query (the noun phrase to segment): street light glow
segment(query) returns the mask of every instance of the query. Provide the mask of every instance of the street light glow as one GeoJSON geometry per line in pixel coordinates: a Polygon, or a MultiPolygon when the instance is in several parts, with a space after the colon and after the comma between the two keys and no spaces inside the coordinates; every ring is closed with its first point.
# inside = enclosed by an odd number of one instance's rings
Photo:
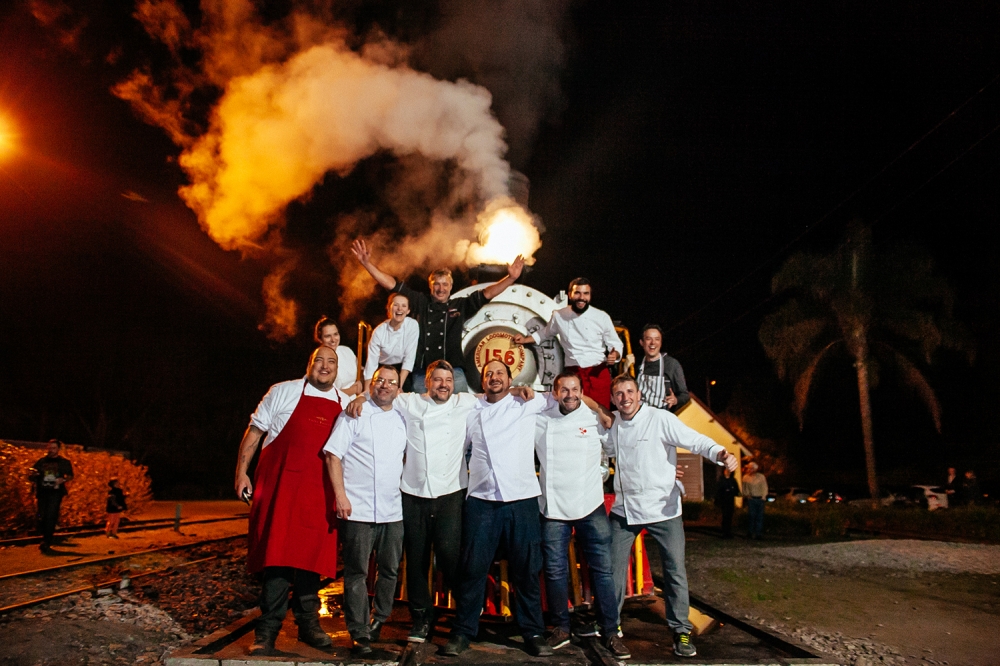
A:
{"type": "Polygon", "coordinates": [[[18,136],[13,122],[7,115],[0,111],[0,160],[4,159],[15,152],[17,145],[17,140],[18,136]]]}

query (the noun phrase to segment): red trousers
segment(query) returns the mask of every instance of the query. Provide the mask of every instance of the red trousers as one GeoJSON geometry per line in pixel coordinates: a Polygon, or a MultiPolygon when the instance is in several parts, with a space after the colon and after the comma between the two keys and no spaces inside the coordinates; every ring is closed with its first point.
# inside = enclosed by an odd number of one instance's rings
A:
{"type": "Polygon", "coordinates": [[[566,366],[564,370],[574,371],[580,379],[584,395],[588,396],[609,410],[611,406],[610,394],[612,377],[608,365],[603,364],[587,368],[575,366],[566,366]]]}

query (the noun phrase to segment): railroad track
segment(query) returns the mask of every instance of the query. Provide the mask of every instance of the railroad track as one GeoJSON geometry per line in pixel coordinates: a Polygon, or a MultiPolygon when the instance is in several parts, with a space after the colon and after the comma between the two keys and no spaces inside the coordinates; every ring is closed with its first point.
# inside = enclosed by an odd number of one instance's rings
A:
{"type": "MultiPolygon", "coordinates": [[[[0,614],[23,609],[53,600],[88,591],[96,592],[101,589],[112,588],[116,586],[127,587],[120,584],[127,581],[170,572],[179,569],[215,560],[217,556],[213,556],[175,564],[170,566],[137,573],[127,573],[121,576],[83,585],[77,585],[72,588],[14,603],[0,607],[0,614]]],[[[133,558],[142,555],[188,549],[237,539],[246,538],[245,533],[156,548],[111,556],[3,575],[0,580],[21,579],[71,570],[86,566],[133,558]]]]}
{"type": "MultiPolygon", "coordinates": [[[[119,532],[136,532],[170,528],[178,525],[176,519],[171,518],[130,521],[119,528],[119,532]]],[[[90,525],[73,528],[69,528],[56,533],[55,537],[73,537],[94,536],[104,534],[104,527],[90,525]]],[[[180,520],[179,527],[203,524],[241,520],[246,520],[249,514],[238,514],[234,516],[191,520],[180,520]]],[[[0,540],[0,547],[5,547],[36,544],[41,542],[42,538],[38,535],[15,537],[0,540]]]]}

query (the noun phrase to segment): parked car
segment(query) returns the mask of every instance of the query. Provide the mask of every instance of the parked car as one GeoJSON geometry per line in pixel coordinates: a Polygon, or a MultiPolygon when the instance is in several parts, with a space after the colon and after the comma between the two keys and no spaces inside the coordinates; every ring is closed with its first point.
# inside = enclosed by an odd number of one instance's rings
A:
{"type": "Polygon", "coordinates": [[[840,503],[844,502],[844,497],[836,491],[828,491],[821,489],[814,491],[807,499],[807,502],[812,503],[840,503]]]}
{"type": "Polygon", "coordinates": [[[918,506],[932,511],[940,509],[948,508],[948,498],[946,490],[944,487],[929,485],[915,485],[911,487],[910,495],[918,506]]]}
{"type": "Polygon", "coordinates": [[[771,499],[771,493],[767,500],[772,501],[789,502],[803,504],[808,503],[811,493],[803,487],[793,487],[792,488],[776,490],[773,494],[774,500],[771,499]]]}

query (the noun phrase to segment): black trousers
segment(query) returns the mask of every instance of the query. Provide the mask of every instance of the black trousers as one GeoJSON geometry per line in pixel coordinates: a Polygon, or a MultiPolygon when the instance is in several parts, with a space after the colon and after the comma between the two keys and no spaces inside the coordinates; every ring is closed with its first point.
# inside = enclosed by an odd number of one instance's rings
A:
{"type": "Polygon", "coordinates": [[[721,507],[722,518],[721,527],[723,535],[727,537],[732,536],[732,525],[735,507],[731,500],[729,503],[724,503],[721,507]]]}
{"type": "Polygon", "coordinates": [[[288,610],[289,600],[289,592],[293,591],[292,602],[292,610],[297,622],[311,616],[318,618],[320,603],[318,592],[320,588],[320,573],[290,567],[264,567],[260,601],[261,616],[256,629],[258,638],[266,636],[274,637],[278,634],[288,610]]]}
{"type": "Polygon", "coordinates": [[[52,544],[54,534],[58,521],[63,494],[59,492],[42,492],[37,497],[38,506],[39,528],[42,534],[44,547],[52,544]]]}
{"type": "Polygon", "coordinates": [[[411,609],[415,611],[426,611],[433,606],[428,575],[431,564],[431,551],[432,545],[438,571],[443,573],[446,587],[456,593],[461,549],[462,517],[465,489],[435,498],[424,498],[402,493],[402,501],[404,530],[404,550],[406,557],[407,593],[411,609]]]}

